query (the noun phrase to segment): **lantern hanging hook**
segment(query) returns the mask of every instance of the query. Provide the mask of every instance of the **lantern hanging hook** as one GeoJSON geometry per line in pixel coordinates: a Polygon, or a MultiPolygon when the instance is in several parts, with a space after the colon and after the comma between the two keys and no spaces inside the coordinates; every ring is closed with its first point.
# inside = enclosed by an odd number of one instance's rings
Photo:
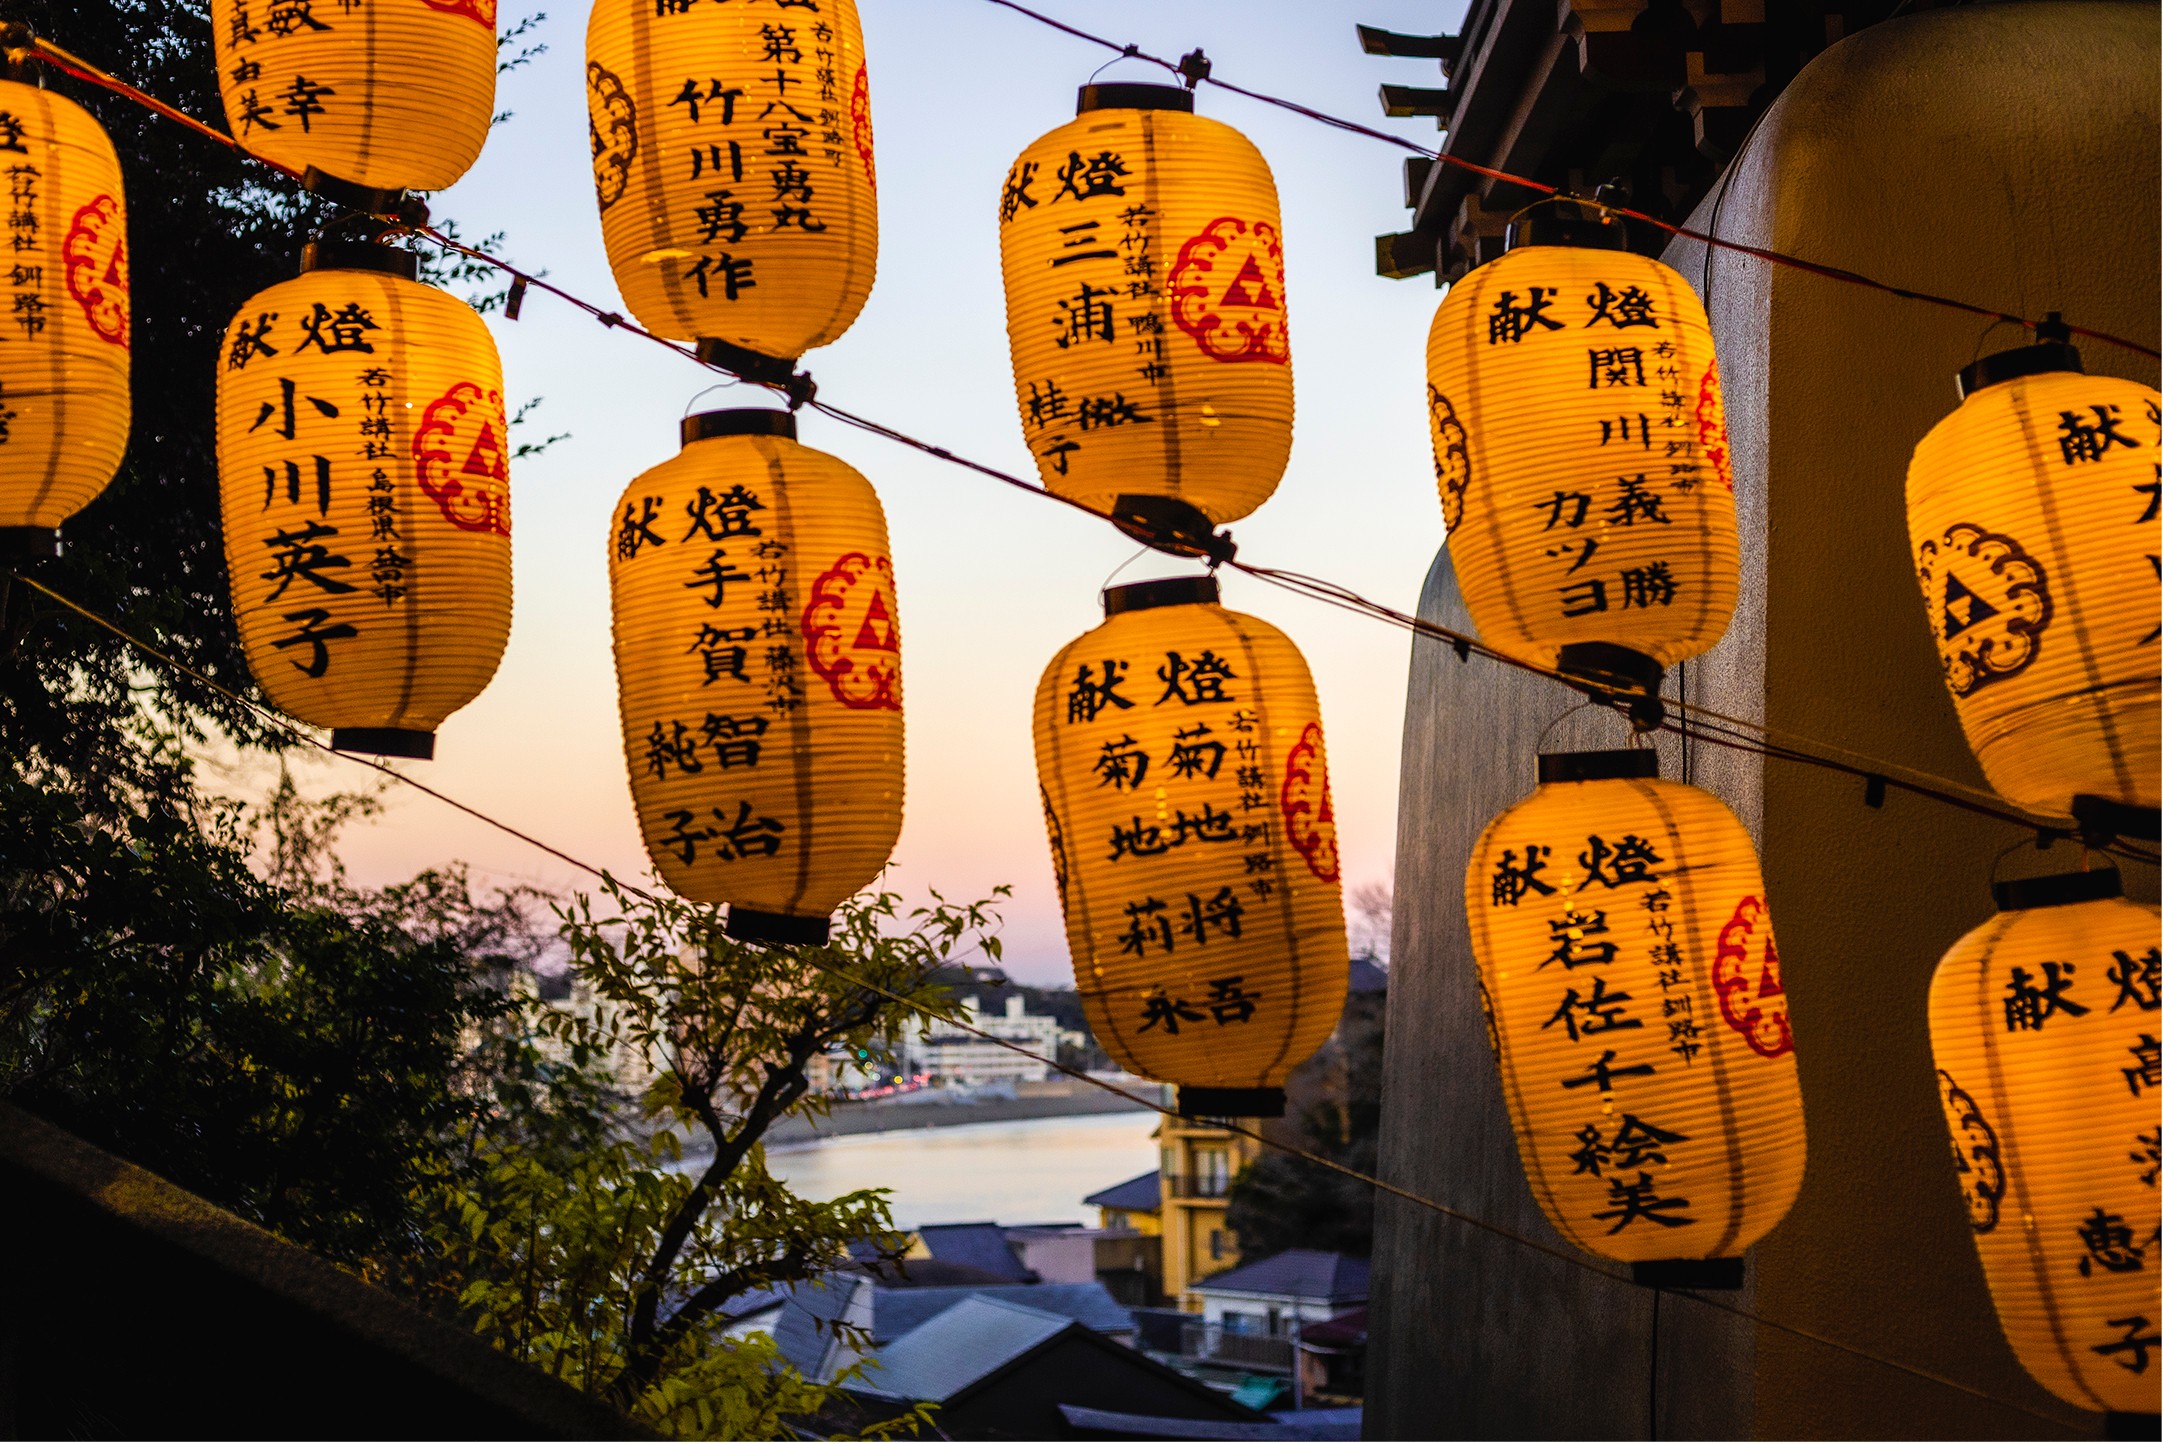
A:
{"type": "Polygon", "coordinates": [[[1105,70],[1125,59],[1141,58],[1139,46],[1131,43],[1124,46],[1120,55],[1114,57],[1098,67],[1090,76],[1086,84],[1094,84],[1097,78],[1105,70]]]}
{"type": "Polygon", "coordinates": [[[1190,92],[1195,90],[1200,82],[1210,77],[1212,64],[1199,46],[1181,57],[1176,69],[1184,78],[1186,87],[1190,92]]]}

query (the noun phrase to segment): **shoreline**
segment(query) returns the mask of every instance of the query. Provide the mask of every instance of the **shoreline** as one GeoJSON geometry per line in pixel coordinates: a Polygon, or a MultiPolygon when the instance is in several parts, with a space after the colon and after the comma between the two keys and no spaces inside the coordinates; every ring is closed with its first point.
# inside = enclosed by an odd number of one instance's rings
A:
{"type": "Polygon", "coordinates": [[[833,1138],[983,1123],[1150,1111],[1142,1106],[1092,1088],[1085,1096],[1060,1095],[960,1102],[880,1103],[846,1103],[837,1105],[827,1117],[815,1120],[800,1116],[787,1118],[770,1128],[764,1140],[767,1145],[807,1144],[833,1138]]]}

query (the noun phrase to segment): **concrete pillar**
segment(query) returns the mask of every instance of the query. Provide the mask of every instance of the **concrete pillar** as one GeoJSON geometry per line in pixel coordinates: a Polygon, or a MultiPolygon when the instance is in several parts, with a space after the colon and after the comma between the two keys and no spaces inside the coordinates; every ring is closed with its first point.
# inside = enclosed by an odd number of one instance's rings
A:
{"type": "MultiPolygon", "coordinates": [[[[1895,791],[1881,810],[1865,809],[1859,780],[1693,742],[1663,745],[1664,770],[1719,794],[1757,836],[1786,970],[1810,1137],[1805,1187],[1788,1219],[1755,1250],[1739,1307],[1985,1394],[1988,1399],[1676,1297],[1648,1292],[1386,1196],[1379,1198],[1367,1424],[1369,1437],[2094,1437],[2103,1420],[2058,1402],[2025,1376],[1997,1328],[1953,1182],[1929,1059],[1924,997],[1943,949],[1991,912],[1986,880],[1996,854],[2028,834],[1895,791]]],[[[2153,345],[2157,334],[2157,27],[2154,6],[2106,0],[2022,0],[1925,11],[1862,30],[1819,56],[1777,100],[1694,228],[2033,318],[2046,310],[2153,345]]],[[[1665,258],[1705,291],[1720,351],[1743,541],[1743,600],[1722,646],[1669,679],[1691,700],[1835,747],[1982,787],[1941,681],[1908,556],[1903,473],[1914,443],[1956,404],[1951,374],[1979,353],[2026,343],[2014,329],[1737,256],[1678,242],[1665,258]]],[[[1470,844],[1490,817],[1531,790],[1538,734],[1575,699],[1554,683],[1415,643],[1404,747],[1381,1168],[1389,1180],[1565,1254],[1524,1185],[1474,991],[1460,890],[1470,844]]],[[[1446,553],[1428,577],[1421,615],[1467,630],[1446,553]]],[[[1556,727],[1547,749],[1615,745],[1620,725],[1582,713],[1556,727]]],[[[2088,371],[2158,381],[2151,359],[2084,341],[2088,371]]],[[[2071,870],[2075,849],[2009,858],[2006,873],[2071,870]]],[[[2122,865],[2130,896],[2155,900],[2154,870],[2122,865]]]]}

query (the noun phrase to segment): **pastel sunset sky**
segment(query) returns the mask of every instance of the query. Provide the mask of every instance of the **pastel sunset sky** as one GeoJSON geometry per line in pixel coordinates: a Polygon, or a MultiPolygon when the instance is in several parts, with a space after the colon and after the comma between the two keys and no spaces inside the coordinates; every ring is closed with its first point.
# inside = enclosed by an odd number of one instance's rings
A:
{"type": "MultiPolygon", "coordinates": [[[[879,489],[889,518],[903,633],[908,745],[907,818],[885,886],[970,899],[1008,883],[1007,966],[1021,980],[1054,984],[1070,976],[1034,778],[1029,708],[1040,669],[1061,645],[1100,622],[1100,587],[1196,569],[1150,553],[1087,517],[806,412],[800,440],[851,462],[879,489]]],[[[762,394],[707,390],[713,378],[688,362],[534,293],[516,323],[492,317],[513,404],[539,395],[538,429],[571,437],[514,471],[516,612],[507,654],[489,690],[442,727],[435,762],[398,764],[439,789],[588,861],[644,881],[650,873],[630,805],[610,651],[606,559],[613,502],[634,474],[674,454],[683,412],[765,402],[762,394]]],[[[1022,145],[1072,117],[1075,91],[1111,54],[981,0],[860,0],[869,54],[882,227],[877,286],[853,331],[805,359],[827,400],[1020,476],[1034,475],[1012,400],[995,221],[1002,177],[1022,145]]],[[[1424,338],[1438,298],[1429,278],[1390,282],[1373,274],[1373,237],[1404,228],[1400,151],[1204,86],[1198,109],[1247,133],[1272,164],[1282,203],[1298,417],[1290,465],[1272,501],[1232,527],[1244,559],[1330,578],[1409,611],[1442,534],[1423,411],[1424,338]]],[[[1061,20],[1171,58],[1200,45],[1225,79],[1435,144],[1432,119],[1384,120],[1378,84],[1440,85],[1434,62],[1363,55],[1354,21],[1422,34],[1455,26],[1463,6],[1420,0],[1364,0],[1357,6],[1253,0],[1043,0],[1061,20]]],[[[550,52],[501,80],[497,109],[512,111],[465,180],[431,202],[470,239],[503,231],[502,255],[611,310],[621,305],[604,256],[591,184],[582,83],[586,5],[564,4],[536,32],[550,52]]],[[[1346,888],[1392,878],[1407,634],[1231,574],[1223,599],[1284,629],[1306,653],[1321,695],[1346,888]]],[[[457,858],[487,881],[590,887],[564,864],[420,795],[392,790],[381,819],[348,832],[342,848],[355,882],[378,885],[457,858]]],[[[362,768],[314,761],[297,774],[309,793],[365,786],[362,768]]],[[[1102,79],[1162,80],[1155,68],[1123,60],[1102,79]]]]}

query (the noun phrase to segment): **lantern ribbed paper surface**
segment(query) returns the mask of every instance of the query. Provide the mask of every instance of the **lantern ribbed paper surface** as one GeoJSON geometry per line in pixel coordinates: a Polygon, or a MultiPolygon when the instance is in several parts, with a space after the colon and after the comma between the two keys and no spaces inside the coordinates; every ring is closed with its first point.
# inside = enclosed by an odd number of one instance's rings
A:
{"type": "Polygon", "coordinates": [[[0,169],[8,180],[12,270],[0,276],[12,296],[0,343],[0,528],[52,529],[92,501],[113,477],[128,441],[130,424],[129,286],[125,207],[118,162],[109,139],[88,112],[58,94],[0,80],[0,169]]]}
{"type": "Polygon", "coordinates": [[[609,262],[628,309],[644,328],[672,338],[713,337],[770,356],[791,358],[838,339],[853,323],[874,284],[878,240],[872,124],[862,34],[853,0],[817,0],[816,5],[680,4],[641,0],[595,0],[587,33],[587,96],[596,193],[609,262]]]}
{"type": "Polygon", "coordinates": [[[1930,1034],[1955,1171],[2000,1323],[2022,1365],[2051,1392],[2080,1408],[2154,1414],[2163,1345],[2158,1339],[2158,1274],[2163,1258],[2158,1241],[2158,980],[2158,910],[2117,897],[2117,874],[2106,871],[2000,885],[2004,911],[1957,942],[1940,963],[1930,990],[1930,1034]]]}
{"type": "Polygon", "coordinates": [[[2157,391],[2127,380],[2057,369],[2002,381],[1974,391],[1918,444],[1907,475],[1910,532],[1928,620],[1963,727],[1991,785],[2010,801],[2035,811],[2066,815],[2076,794],[2090,794],[2130,807],[2157,808],[2159,796],[2157,465],[2163,446],[2157,391]]]}
{"type": "Polygon", "coordinates": [[[1607,643],[1642,653],[1664,667],[1709,649],[1725,631],[1736,600],[1738,560],[1731,472],[1712,340],[1703,306],[1680,276],[1655,260],[1619,251],[1533,244],[1513,249],[1454,283],[1433,321],[1428,344],[1429,409],[1438,480],[1453,562],[1482,641],[1515,658],[1553,667],[1566,644],[1607,643]]]}
{"type": "Polygon", "coordinates": [[[1042,675],[1035,702],[1036,757],[1075,975],[1096,1038],[1122,1065],[1145,1076],[1205,1089],[1273,1088],[1327,1039],[1339,1017],[1349,981],[1337,849],[1318,703],[1306,665],[1288,638],[1264,622],[1216,606],[1214,581],[1181,579],[1114,588],[1107,595],[1108,621],[1062,649],[1042,675]]]}
{"type": "Polygon", "coordinates": [[[1508,1106],[1533,1194],[1555,1227],[1575,1245],[1612,1258],[1633,1261],[1737,1257],[1783,1218],[1801,1184],[1806,1146],[1782,973],[1756,857],[1748,836],[1721,802],[1699,789],[1654,777],[1649,751],[1545,755],[1542,777],[1580,775],[1594,780],[1549,782],[1494,820],[1476,843],[1465,878],[1467,914],[1508,1106]]]}
{"type": "Polygon", "coordinates": [[[470,307],[434,288],[356,264],[411,265],[411,254],[380,246],[318,244],[310,258],[334,263],[257,294],[228,325],[219,362],[218,440],[226,553],[241,637],[257,683],[280,709],[317,726],[427,734],[484,689],[500,661],[511,620],[512,589],[507,439],[500,362],[487,329],[470,307]]]}
{"type": "Polygon", "coordinates": [[[1120,494],[1164,496],[1188,503],[1217,524],[1247,515],[1269,498],[1283,473],[1292,439],[1293,385],[1286,321],[1282,232],[1274,180],[1261,154],[1236,129],[1187,112],[1192,96],[1171,86],[1085,86],[1082,114],[1025,149],[1008,172],[999,209],[1011,355],[1024,434],[1049,490],[1107,512],[1120,494]]]}
{"type": "Polygon", "coordinates": [[[231,133],[248,152],[301,172],[311,165],[341,180],[369,188],[435,190],[449,187],[475,162],[491,125],[496,81],[496,0],[212,0],[210,11],[221,95],[231,133]]]}
{"type": "Polygon", "coordinates": [[[662,878],[687,899],[732,905],[731,929],[748,936],[738,925],[741,912],[820,920],[884,869],[902,822],[903,728],[898,618],[883,510],[870,484],[848,464],[797,443],[789,413],[746,409],[689,417],[681,453],[635,479],[617,506],[610,561],[617,674],[627,762],[643,837],[662,878]]]}

